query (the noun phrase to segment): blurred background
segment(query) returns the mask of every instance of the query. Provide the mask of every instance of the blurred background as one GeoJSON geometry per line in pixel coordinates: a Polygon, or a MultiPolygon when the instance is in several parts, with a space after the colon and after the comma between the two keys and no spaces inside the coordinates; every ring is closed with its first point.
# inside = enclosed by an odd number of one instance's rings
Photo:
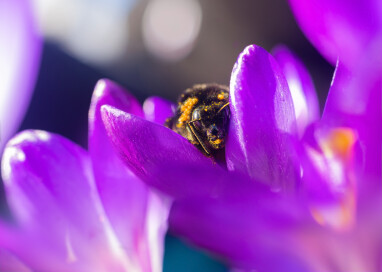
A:
{"type": "MultiPolygon", "coordinates": [[[[109,78],[124,86],[142,102],[149,96],[157,95],[175,101],[181,92],[194,84],[212,82],[228,85],[232,68],[238,55],[247,45],[255,43],[269,51],[278,44],[283,43],[295,52],[306,65],[311,74],[320,99],[321,109],[329,87],[334,68],[325,61],[308,42],[298,27],[285,0],[96,0],[31,0],[40,30],[44,38],[44,43],[39,74],[31,102],[20,130],[32,128],[45,130],[61,134],[85,147],[87,143],[87,118],[91,95],[98,78],[109,78]]],[[[216,259],[188,246],[170,234],[166,240],[164,271],[227,271],[224,265],[216,259]]]]}

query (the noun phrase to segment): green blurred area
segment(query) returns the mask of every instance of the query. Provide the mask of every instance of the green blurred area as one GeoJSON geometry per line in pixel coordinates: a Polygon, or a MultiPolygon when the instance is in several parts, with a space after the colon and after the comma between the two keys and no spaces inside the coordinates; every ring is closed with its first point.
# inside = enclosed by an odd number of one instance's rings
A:
{"type": "Polygon", "coordinates": [[[163,272],[193,272],[197,271],[208,272],[224,272],[228,271],[228,268],[218,261],[214,259],[202,252],[194,248],[192,248],[177,238],[171,235],[167,235],[165,241],[165,246],[164,263],[163,272]]]}

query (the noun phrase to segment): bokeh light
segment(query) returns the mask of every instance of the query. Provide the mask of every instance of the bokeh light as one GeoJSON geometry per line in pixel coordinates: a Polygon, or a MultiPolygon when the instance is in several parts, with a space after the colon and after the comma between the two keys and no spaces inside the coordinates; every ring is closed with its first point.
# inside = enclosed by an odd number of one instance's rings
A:
{"type": "Polygon", "coordinates": [[[40,27],[45,36],[61,44],[72,54],[83,61],[100,65],[111,63],[115,61],[125,53],[129,39],[129,24],[128,20],[130,12],[138,0],[114,0],[110,1],[102,0],[68,0],[64,1],[58,0],[33,0],[38,17],[40,27]]]}
{"type": "Polygon", "coordinates": [[[143,18],[142,31],[146,48],[157,57],[170,61],[175,61],[184,58],[192,49],[195,41],[199,33],[202,19],[202,12],[198,0],[151,0],[147,6],[143,18]]]}

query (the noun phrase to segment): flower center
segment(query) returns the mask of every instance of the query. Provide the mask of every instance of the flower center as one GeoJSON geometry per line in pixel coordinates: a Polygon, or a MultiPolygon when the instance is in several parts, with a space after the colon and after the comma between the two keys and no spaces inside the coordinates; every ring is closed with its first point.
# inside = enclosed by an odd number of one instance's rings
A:
{"type": "Polygon", "coordinates": [[[332,130],[318,141],[322,151],[320,159],[326,163],[319,165],[324,166],[319,170],[328,183],[329,190],[333,193],[335,200],[328,203],[315,205],[311,207],[311,213],[313,218],[321,225],[328,225],[337,230],[345,230],[350,229],[353,225],[355,220],[356,206],[356,197],[357,193],[355,175],[353,169],[352,160],[353,148],[356,141],[357,137],[354,131],[348,128],[337,128],[332,130]]]}

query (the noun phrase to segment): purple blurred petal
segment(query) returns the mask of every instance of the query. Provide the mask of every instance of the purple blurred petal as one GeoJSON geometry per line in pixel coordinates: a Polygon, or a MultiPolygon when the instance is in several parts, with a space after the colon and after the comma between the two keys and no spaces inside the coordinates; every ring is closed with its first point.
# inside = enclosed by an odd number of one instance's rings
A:
{"type": "Polygon", "coordinates": [[[91,134],[95,128],[97,122],[102,121],[100,118],[100,114],[95,112],[103,105],[111,105],[114,107],[138,116],[143,117],[144,115],[142,108],[140,104],[135,97],[128,92],[128,91],[118,84],[108,79],[100,79],[95,87],[89,112],[89,120],[90,132],[89,138],[93,137],[91,134]]]}
{"type": "Polygon", "coordinates": [[[93,169],[98,190],[106,212],[115,231],[123,245],[129,256],[133,256],[137,254],[136,258],[140,259],[142,270],[149,271],[150,265],[154,271],[159,271],[162,267],[161,263],[163,250],[163,240],[166,229],[167,207],[152,193],[150,193],[146,185],[135,176],[124,164],[117,155],[106,133],[101,116],[101,106],[108,105],[139,116],[144,116],[139,103],[134,97],[121,87],[109,80],[100,80],[95,88],[89,113],[89,151],[92,159],[93,169]],[[162,217],[155,220],[149,219],[153,216],[162,217]],[[149,235],[155,235],[155,237],[150,238],[149,235]],[[147,239],[149,239],[156,239],[155,242],[147,239]]]}
{"type": "Polygon", "coordinates": [[[320,128],[317,123],[308,128],[307,132],[304,136],[302,145],[298,149],[299,156],[302,169],[302,187],[307,196],[307,200],[314,202],[329,203],[337,200],[338,196],[343,194],[344,188],[348,184],[345,177],[344,168],[345,166],[342,161],[338,161],[332,153],[330,157],[326,156],[320,146],[319,139],[323,140],[324,136],[322,131],[326,128],[320,128]]]}
{"type": "MultiPolygon", "coordinates": [[[[272,193],[269,187],[247,182],[244,186],[234,186],[237,181],[228,174],[220,179],[224,183],[231,182],[233,186],[224,188],[214,197],[193,197],[175,201],[170,216],[171,231],[186,237],[199,246],[203,247],[227,258],[234,266],[242,268],[255,268],[260,271],[288,271],[289,267],[293,271],[307,271],[302,259],[297,260],[302,254],[304,246],[299,239],[299,235],[309,231],[309,227],[314,225],[307,211],[301,203],[286,196],[276,193],[272,193]]],[[[185,176],[183,181],[187,183],[192,181],[193,176],[185,176]]]]}
{"type": "MultiPolygon", "coordinates": [[[[227,187],[215,197],[195,197],[175,200],[170,216],[169,221],[172,231],[187,238],[193,243],[225,258],[234,267],[241,268],[237,271],[377,271],[376,266],[381,265],[375,261],[379,260],[381,235],[380,231],[381,221],[379,214],[381,206],[380,195],[378,199],[369,199],[368,205],[362,206],[357,218],[358,224],[349,231],[339,232],[320,226],[311,216],[311,209],[304,200],[299,197],[271,192],[270,187],[256,185],[251,185],[227,187]],[[349,254],[356,257],[349,260],[349,254]],[[371,211],[371,206],[376,209],[371,211]]],[[[227,182],[232,178],[227,174],[227,182]]],[[[187,183],[187,176],[183,180],[187,183]]]]}
{"type": "Polygon", "coordinates": [[[307,70],[297,57],[285,46],[279,46],[274,49],[272,53],[279,64],[287,80],[293,101],[297,127],[300,137],[302,136],[307,126],[320,118],[319,104],[316,92],[311,78],[307,70]]]}
{"type": "MultiPolygon", "coordinates": [[[[42,131],[26,131],[19,134],[9,142],[5,150],[2,162],[2,173],[8,201],[18,226],[13,232],[6,233],[7,240],[2,237],[1,243],[14,253],[28,266],[37,271],[95,271],[99,270],[108,271],[121,271],[134,266],[128,258],[112,230],[103,210],[97,194],[91,169],[91,161],[85,150],[60,136],[42,131]]],[[[1,228],[2,235],[5,228],[1,228]]]]}
{"type": "Polygon", "coordinates": [[[32,272],[32,270],[31,270],[24,265],[18,258],[11,253],[6,250],[2,249],[0,249],[0,271],[15,272],[32,272]]]}
{"type": "Polygon", "coordinates": [[[357,133],[349,128],[332,128],[320,123],[316,123],[308,128],[304,136],[302,145],[296,148],[299,154],[302,178],[300,195],[305,198],[312,212],[313,217],[321,224],[339,230],[347,230],[354,227],[357,201],[357,191],[354,167],[354,150],[357,145],[357,133]]]}
{"type": "Polygon", "coordinates": [[[229,191],[236,187],[245,188],[258,185],[245,176],[238,173],[229,172],[219,167],[212,167],[209,165],[202,165],[180,164],[175,162],[175,163],[164,166],[153,174],[161,175],[161,183],[156,184],[156,188],[162,192],[176,199],[205,196],[214,197],[218,197],[223,192],[229,191]]]}
{"type": "Polygon", "coordinates": [[[145,100],[145,101],[143,105],[143,109],[145,114],[145,119],[149,121],[157,123],[161,125],[163,125],[168,118],[174,115],[174,113],[175,105],[169,101],[159,97],[150,97],[145,100]]]}
{"type": "Polygon", "coordinates": [[[254,45],[246,48],[239,57],[232,73],[230,87],[230,103],[231,112],[230,131],[227,142],[226,151],[227,164],[229,169],[246,173],[253,178],[269,182],[276,187],[293,187],[295,176],[291,160],[291,139],[296,133],[295,115],[292,100],[287,83],[279,66],[271,55],[260,47],[254,45]]]}
{"type": "Polygon", "coordinates": [[[327,0],[289,0],[291,6],[295,16],[301,28],[307,37],[313,44],[330,62],[334,64],[338,57],[344,62],[347,67],[353,67],[363,57],[364,53],[368,48],[369,42],[380,35],[382,30],[382,6],[380,0],[356,1],[339,0],[335,1],[327,0]]]}
{"type": "MultiPolygon", "coordinates": [[[[109,106],[103,106],[101,110],[104,123],[109,136],[125,164],[139,177],[147,183],[155,187],[160,186],[162,182],[166,182],[161,175],[153,174],[160,173],[161,169],[174,164],[184,165],[188,164],[203,167],[208,165],[213,166],[212,160],[203,155],[199,150],[180,135],[165,127],[119,110],[109,106]]],[[[173,186],[180,186],[175,184],[173,186]]]]}
{"type": "MultiPolygon", "coordinates": [[[[147,197],[147,189],[123,163],[117,156],[108,138],[102,121],[100,109],[102,105],[111,105],[125,111],[134,113],[142,116],[143,112],[137,100],[116,84],[108,80],[100,80],[97,84],[95,88],[89,113],[89,150],[92,160],[96,183],[99,190],[100,195],[110,219],[118,232],[128,234],[127,229],[137,233],[142,230],[144,222],[147,197]],[[133,230],[134,221],[136,225],[137,230],[133,230]]],[[[129,235],[121,238],[124,242],[128,239],[129,235]]]]}
{"type": "Polygon", "coordinates": [[[20,124],[28,106],[33,91],[38,69],[42,45],[41,39],[36,29],[36,25],[33,19],[30,0],[14,0],[10,1],[0,1],[0,105],[0,153],[6,142],[17,129],[20,124]]]}
{"type": "Polygon", "coordinates": [[[382,146],[382,128],[381,124],[382,120],[381,108],[382,72],[382,56],[379,49],[382,48],[382,39],[374,44],[374,48],[366,54],[357,68],[350,72],[345,66],[340,63],[337,66],[327,100],[322,118],[327,126],[341,126],[353,128],[357,131],[362,151],[357,154],[359,162],[363,169],[361,171],[367,175],[367,180],[374,180],[379,183],[381,175],[381,167],[382,163],[380,146],[382,146]]]}

